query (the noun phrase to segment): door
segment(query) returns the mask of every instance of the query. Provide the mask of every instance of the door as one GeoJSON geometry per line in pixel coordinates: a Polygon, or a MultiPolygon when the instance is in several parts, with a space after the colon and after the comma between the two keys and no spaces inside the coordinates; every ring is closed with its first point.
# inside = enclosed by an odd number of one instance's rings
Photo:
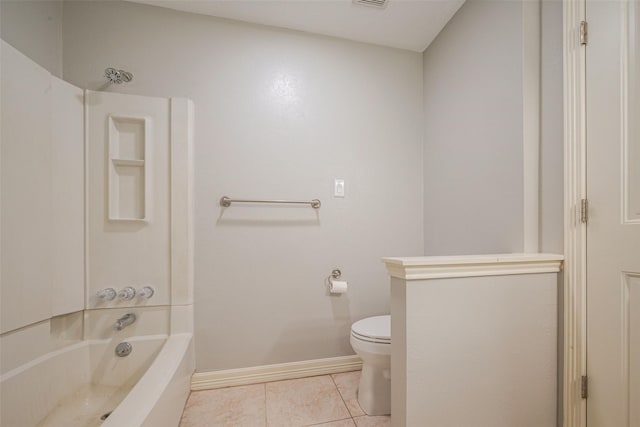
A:
{"type": "Polygon", "coordinates": [[[638,0],[616,1],[587,1],[587,18],[589,34],[586,71],[587,110],[587,193],[589,201],[589,217],[587,229],[587,372],[589,379],[589,396],[587,402],[587,422],[589,426],[640,427],[640,89],[640,5],[638,0]]]}

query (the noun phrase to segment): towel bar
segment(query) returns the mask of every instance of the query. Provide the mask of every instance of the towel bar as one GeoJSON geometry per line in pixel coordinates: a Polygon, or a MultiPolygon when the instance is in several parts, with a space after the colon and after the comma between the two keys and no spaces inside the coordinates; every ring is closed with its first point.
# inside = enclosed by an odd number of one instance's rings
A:
{"type": "Polygon", "coordinates": [[[232,203],[255,203],[278,204],[307,204],[316,209],[321,208],[321,203],[319,199],[315,199],[308,201],[300,201],[278,200],[261,200],[239,199],[234,199],[224,196],[220,200],[220,206],[227,207],[231,206],[232,203]]]}

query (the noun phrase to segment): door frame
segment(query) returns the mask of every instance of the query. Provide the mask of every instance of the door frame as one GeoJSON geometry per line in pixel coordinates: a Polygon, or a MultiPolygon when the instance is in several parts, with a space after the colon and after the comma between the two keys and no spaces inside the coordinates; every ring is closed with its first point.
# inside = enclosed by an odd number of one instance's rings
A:
{"type": "Polygon", "coordinates": [[[563,86],[564,106],[564,254],[565,258],[563,292],[563,393],[562,402],[564,427],[586,427],[586,400],[581,397],[581,380],[586,371],[586,224],[581,222],[581,201],[586,198],[586,47],[580,42],[580,23],[586,20],[586,0],[564,0],[563,5],[563,48],[564,82],[563,86]]]}

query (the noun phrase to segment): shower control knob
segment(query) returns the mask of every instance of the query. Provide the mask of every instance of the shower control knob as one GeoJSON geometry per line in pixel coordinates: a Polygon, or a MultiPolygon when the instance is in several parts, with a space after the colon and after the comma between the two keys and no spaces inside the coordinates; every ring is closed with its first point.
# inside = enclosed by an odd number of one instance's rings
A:
{"type": "Polygon", "coordinates": [[[138,295],[143,298],[148,299],[152,297],[154,295],[155,291],[153,287],[149,286],[144,287],[138,291],[138,295]]]}
{"type": "Polygon", "coordinates": [[[136,294],[135,288],[131,287],[124,287],[118,294],[118,298],[122,300],[130,300],[134,298],[136,294]]]}
{"type": "Polygon", "coordinates": [[[104,288],[106,289],[99,290],[96,294],[96,296],[100,299],[104,301],[112,301],[116,296],[116,292],[114,288],[104,288]]]}

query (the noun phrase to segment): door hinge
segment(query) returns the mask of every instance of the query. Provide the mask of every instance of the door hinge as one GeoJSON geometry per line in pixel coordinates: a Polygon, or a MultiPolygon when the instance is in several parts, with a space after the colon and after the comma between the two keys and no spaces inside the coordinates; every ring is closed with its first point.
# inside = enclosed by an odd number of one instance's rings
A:
{"type": "Polygon", "coordinates": [[[587,45],[588,41],[588,23],[585,21],[581,21],[580,24],[580,44],[583,45],[587,45]]]}
{"type": "Polygon", "coordinates": [[[581,377],[581,396],[583,399],[587,399],[588,397],[588,378],[586,375],[581,377]]]}
{"type": "Polygon", "coordinates": [[[588,223],[589,217],[589,204],[588,199],[583,199],[581,200],[580,213],[580,222],[586,224],[588,223]]]}

